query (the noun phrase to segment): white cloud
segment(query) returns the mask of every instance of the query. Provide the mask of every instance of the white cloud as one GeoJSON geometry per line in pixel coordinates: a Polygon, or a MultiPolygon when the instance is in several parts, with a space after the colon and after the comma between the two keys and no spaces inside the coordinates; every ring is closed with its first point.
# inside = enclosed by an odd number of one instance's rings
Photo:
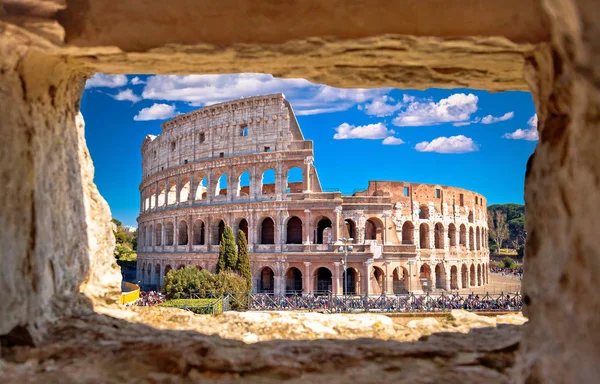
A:
{"type": "Polygon", "coordinates": [[[335,129],[334,139],[383,139],[395,133],[393,130],[390,130],[382,123],[371,124],[362,126],[354,126],[347,123],[343,123],[335,129]]]}
{"type": "Polygon", "coordinates": [[[382,144],[387,145],[397,145],[404,144],[404,142],[402,139],[391,136],[387,137],[382,141],[382,144]]]}
{"type": "Polygon", "coordinates": [[[165,104],[161,104],[155,103],[151,107],[143,108],[134,118],[135,121],[160,120],[167,119],[176,116],[177,112],[175,106],[165,104]]]}
{"type": "Polygon", "coordinates": [[[509,139],[534,141],[539,139],[537,128],[538,122],[537,114],[534,114],[528,121],[529,128],[525,129],[518,129],[511,133],[507,133],[502,136],[504,138],[509,139]]]}
{"type": "Polygon", "coordinates": [[[509,120],[513,118],[514,114],[513,112],[509,112],[499,117],[495,117],[491,115],[488,115],[482,118],[481,121],[482,124],[491,124],[495,123],[509,120]]]}
{"type": "Polygon", "coordinates": [[[126,89],[122,91],[115,95],[111,95],[115,100],[122,101],[130,101],[134,103],[135,103],[141,100],[141,97],[135,95],[131,89],[126,89]]]}
{"type": "Polygon", "coordinates": [[[145,84],[145,81],[142,80],[137,76],[132,79],[131,78],[131,83],[134,85],[145,84]]]}
{"type": "Polygon", "coordinates": [[[478,117],[477,117],[470,121],[453,123],[453,126],[459,127],[462,126],[467,126],[467,125],[479,123],[481,119],[478,117]]]}
{"type": "Polygon", "coordinates": [[[244,73],[225,75],[195,75],[183,76],[171,75],[151,76],[147,78],[142,94],[144,99],[186,102],[192,106],[206,106],[221,102],[252,96],[274,93],[284,93],[291,103],[298,115],[305,115],[334,112],[350,109],[358,104],[367,102],[387,93],[390,89],[340,89],[312,83],[304,79],[288,79],[276,78],[269,74],[244,73]]]}
{"type": "Polygon", "coordinates": [[[416,150],[420,152],[433,152],[445,154],[458,153],[465,153],[479,150],[477,144],[472,139],[459,134],[458,136],[446,137],[439,137],[429,142],[425,141],[418,143],[415,147],[416,150]]]}
{"type": "Polygon", "coordinates": [[[111,88],[122,87],[128,83],[128,79],[126,75],[109,75],[102,73],[95,73],[91,78],[86,81],[86,88],[99,87],[107,87],[111,88]]]}
{"type": "Polygon", "coordinates": [[[392,124],[399,126],[416,126],[435,125],[443,123],[451,123],[464,122],[468,121],[473,113],[477,111],[477,107],[478,97],[472,94],[457,93],[450,96],[437,102],[430,100],[420,100],[410,96],[406,99],[410,102],[403,111],[399,113],[397,117],[393,119],[392,124]]]}
{"type": "Polygon", "coordinates": [[[393,115],[397,111],[401,109],[403,104],[400,102],[395,103],[394,104],[395,100],[388,96],[384,95],[375,99],[370,103],[368,103],[363,106],[359,106],[359,109],[364,110],[367,115],[371,115],[379,117],[383,117],[393,115]],[[388,104],[388,101],[392,103],[393,104],[388,104]]]}

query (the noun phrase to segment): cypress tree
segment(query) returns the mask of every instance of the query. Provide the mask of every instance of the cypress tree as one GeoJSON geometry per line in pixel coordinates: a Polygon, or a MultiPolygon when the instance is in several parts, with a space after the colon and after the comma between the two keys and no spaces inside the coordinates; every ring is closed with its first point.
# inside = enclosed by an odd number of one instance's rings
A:
{"type": "Polygon", "coordinates": [[[252,278],[250,264],[250,260],[248,252],[248,245],[244,231],[240,230],[238,233],[238,253],[237,264],[236,269],[239,274],[247,280],[248,290],[251,290],[252,284],[252,278]]]}
{"type": "Polygon", "coordinates": [[[224,230],[219,249],[219,259],[217,265],[217,273],[224,271],[235,271],[237,264],[237,252],[236,248],[235,239],[232,228],[230,226],[226,226],[224,230]]]}

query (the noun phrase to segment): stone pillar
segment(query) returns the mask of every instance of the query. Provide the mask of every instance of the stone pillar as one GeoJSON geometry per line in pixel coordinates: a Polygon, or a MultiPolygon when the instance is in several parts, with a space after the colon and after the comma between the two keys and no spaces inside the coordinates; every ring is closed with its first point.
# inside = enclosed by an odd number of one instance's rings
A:
{"type": "Polygon", "coordinates": [[[312,287],[312,279],[310,275],[310,267],[311,263],[309,262],[304,262],[305,268],[305,270],[303,274],[303,280],[302,278],[303,286],[303,294],[306,295],[311,294],[313,290],[312,287]]]}
{"type": "Polygon", "coordinates": [[[446,291],[450,291],[451,289],[451,266],[450,266],[445,263],[444,262],[445,266],[444,270],[445,278],[445,283],[444,288],[446,291]]]}
{"type": "Polygon", "coordinates": [[[249,210],[248,213],[249,213],[248,222],[248,246],[249,252],[253,252],[255,247],[256,237],[255,219],[255,215],[253,210],[249,210]]]}
{"type": "Polygon", "coordinates": [[[343,207],[339,206],[334,209],[334,228],[332,228],[332,241],[334,244],[338,242],[341,223],[341,216],[342,208],[343,207]]]}
{"type": "Polygon", "coordinates": [[[193,217],[194,216],[190,215],[188,217],[188,251],[191,252],[192,252],[193,246],[193,217]]]}
{"type": "Polygon", "coordinates": [[[437,280],[435,270],[435,266],[431,267],[430,268],[431,273],[430,276],[430,285],[429,289],[432,290],[436,289],[437,280]]]}
{"type": "Polygon", "coordinates": [[[160,192],[159,187],[159,183],[157,182],[155,182],[156,194],[154,197],[155,198],[155,202],[154,207],[156,208],[158,207],[160,192]]]}
{"type": "Polygon", "coordinates": [[[457,268],[457,283],[458,289],[462,289],[462,265],[458,265],[457,268]]]}
{"type": "Polygon", "coordinates": [[[309,156],[304,159],[304,163],[305,167],[303,178],[304,176],[303,188],[304,188],[303,192],[308,193],[312,192],[311,177],[311,170],[314,159],[312,156],[309,156]]]}
{"type": "Polygon", "coordinates": [[[343,294],[343,283],[342,278],[343,280],[343,275],[340,269],[340,262],[334,262],[334,266],[333,281],[332,290],[334,295],[339,295],[343,294]]]}
{"type": "Polygon", "coordinates": [[[362,276],[365,276],[361,279],[362,281],[361,294],[365,294],[369,295],[372,293],[371,290],[371,271],[370,267],[372,266],[373,262],[371,261],[366,261],[365,263],[364,261],[364,266],[362,267],[363,271],[361,273],[362,276]]]}

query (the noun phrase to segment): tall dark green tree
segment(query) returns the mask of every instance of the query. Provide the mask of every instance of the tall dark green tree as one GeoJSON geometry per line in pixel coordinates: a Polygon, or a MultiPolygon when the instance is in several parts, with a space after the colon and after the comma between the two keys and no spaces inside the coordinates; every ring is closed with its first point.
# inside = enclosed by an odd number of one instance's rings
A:
{"type": "Polygon", "coordinates": [[[220,244],[219,251],[219,257],[216,268],[216,273],[227,271],[235,271],[237,264],[237,253],[234,235],[232,230],[230,226],[226,226],[223,233],[220,244]]]}
{"type": "Polygon", "coordinates": [[[243,277],[246,279],[248,286],[248,290],[250,290],[252,286],[252,278],[250,264],[250,260],[248,252],[248,245],[245,233],[241,230],[239,230],[237,239],[238,249],[238,255],[236,271],[243,277]]]}

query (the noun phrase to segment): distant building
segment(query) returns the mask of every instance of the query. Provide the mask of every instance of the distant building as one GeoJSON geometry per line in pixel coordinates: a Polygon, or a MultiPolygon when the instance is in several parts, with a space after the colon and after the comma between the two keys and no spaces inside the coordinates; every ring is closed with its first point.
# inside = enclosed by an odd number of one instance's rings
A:
{"type": "Polygon", "coordinates": [[[122,226],[123,229],[127,232],[132,233],[136,231],[137,231],[137,227],[131,226],[122,226]]]}
{"type": "MultiPolygon", "coordinates": [[[[370,181],[366,190],[347,196],[337,192],[323,192],[313,160],[313,142],[305,140],[289,102],[280,94],[246,98],[214,105],[175,117],[162,125],[162,135],[147,136],[142,145],[142,170],[137,279],[147,286],[160,285],[169,269],[193,266],[214,271],[221,237],[226,225],[246,233],[252,263],[253,289],[257,292],[291,293],[300,292],[306,294],[323,292],[373,294],[452,290],[484,285],[488,282],[489,259],[486,199],[478,193],[453,187],[396,181],[370,181]],[[352,238],[353,251],[347,258],[348,286],[344,287],[343,255],[338,248],[343,239],[352,238]],[[275,183],[264,183],[268,171],[274,174],[275,183]],[[295,180],[290,179],[292,172],[301,176],[295,180]]],[[[361,161],[352,154],[339,153],[338,167],[352,167],[353,161],[361,161]]],[[[398,167],[419,166],[398,161],[398,167]]]]}

